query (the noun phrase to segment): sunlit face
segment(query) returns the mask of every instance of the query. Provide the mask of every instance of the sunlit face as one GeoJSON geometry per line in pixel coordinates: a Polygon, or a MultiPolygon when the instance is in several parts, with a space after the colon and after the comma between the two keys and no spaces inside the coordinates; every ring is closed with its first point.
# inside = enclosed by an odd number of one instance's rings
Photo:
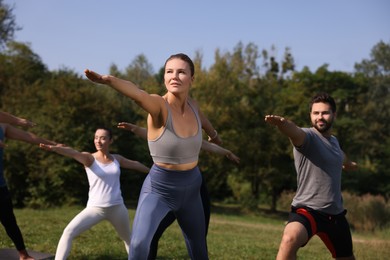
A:
{"type": "Polygon", "coordinates": [[[112,139],[111,139],[108,131],[103,129],[97,129],[95,133],[94,140],[94,142],[96,150],[105,150],[107,151],[109,147],[112,142],[112,139]]]}
{"type": "Polygon", "coordinates": [[[185,61],[178,58],[175,58],[170,60],[166,63],[164,77],[164,82],[166,87],[169,92],[174,93],[183,93],[188,92],[192,83],[193,79],[190,68],[189,64],[185,61]]]}
{"type": "Polygon", "coordinates": [[[313,103],[310,115],[312,126],[317,129],[320,133],[327,133],[331,129],[335,116],[335,112],[334,114],[331,108],[331,107],[328,103],[324,103],[320,102],[321,103],[313,103]]]}

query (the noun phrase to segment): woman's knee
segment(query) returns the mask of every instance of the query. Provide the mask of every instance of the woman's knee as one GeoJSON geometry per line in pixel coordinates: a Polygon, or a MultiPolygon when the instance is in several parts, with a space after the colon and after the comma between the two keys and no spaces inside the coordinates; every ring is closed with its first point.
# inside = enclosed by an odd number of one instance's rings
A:
{"type": "Polygon", "coordinates": [[[137,239],[136,239],[132,237],[130,245],[130,254],[132,257],[132,259],[142,259],[146,258],[147,255],[148,257],[149,251],[149,246],[151,245],[146,245],[149,243],[145,243],[145,241],[137,239]]]}
{"type": "Polygon", "coordinates": [[[75,228],[71,226],[67,226],[63,231],[63,232],[62,236],[65,237],[72,238],[76,237],[79,233],[77,229],[78,228],[75,228]]]}

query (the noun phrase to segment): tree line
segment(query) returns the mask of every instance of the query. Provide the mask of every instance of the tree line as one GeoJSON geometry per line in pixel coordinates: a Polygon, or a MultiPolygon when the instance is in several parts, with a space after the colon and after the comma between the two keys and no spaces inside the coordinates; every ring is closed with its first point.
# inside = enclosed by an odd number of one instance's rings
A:
{"type": "MultiPolygon", "coordinates": [[[[214,63],[208,68],[203,67],[202,53],[196,52],[193,59],[196,66],[195,81],[192,87],[191,94],[222,137],[223,145],[241,158],[241,165],[234,165],[225,158],[203,152],[200,157],[200,166],[206,180],[211,197],[215,200],[234,199],[246,207],[264,203],[275,210],[277,200],[283,191],[295,190],[296,176],[292,158],[292,148],[288,140],[273,128],[263,122],[266,114],[282,115],[294,121],[300,126],[310,126],[308,101],[316,93],[322,91],[328,92],[336,99],[338,108],[334,131],[343,149],[351,159],[359,163],[359,171],[343,174],[342,189],[360,195],[367,193],[381,195],[388,200],[390,195],[390,141],[389,136],[390,100],[389,96],[390,80],[390,43],[381,41],[372,48],[370,56],[355,64],[355,72],[329,71],[327,63],[312,72],[307,66],[300,71],[295,70],[294,58],[290,49],[286,48],[280,61],[273,54],[273,47],[269,50],[262,50],[254,43],[244,44],[240,42],[230,51],[222,52],[216,48],[214,63]]],[[[115,128],[118,122],[126,121],[145,126],[146,114],[131,101],[107,87],[92,84],[79,73],[66,68],[50,71],[38,55],[25,43],[13,41],[13,33],[18,30],[10,7],[4,5],[0,0],[0,7],[8,12],[6,18],[1,17],[0,24],[2,32],[0,42],[0,110],[35,121],[38,125],[30,130],[40,136],[86,151],[94,151],[93,134],[96,127],[103,125],[113,128],[116,141],[112,147],[115,152],[148,165],[152,164],[146,142],[128,132],[115,128]]],[[[38,147],[11,141],[7,145],[4,155],[5,174],[16,206],[43,207],[87,202],[88,185],[83,167],[73,160],[42,151],[38,147]]],[[[113,64],[110,69],[110,74],[131,80],[150,93],[164,94],[163,67],[155,73],[146,56],[138,54],[123,71],[113,64]]],[[[136,172],[122,171],[122,190],[125,199],[136,201],[145,175],[136,172]]]]}

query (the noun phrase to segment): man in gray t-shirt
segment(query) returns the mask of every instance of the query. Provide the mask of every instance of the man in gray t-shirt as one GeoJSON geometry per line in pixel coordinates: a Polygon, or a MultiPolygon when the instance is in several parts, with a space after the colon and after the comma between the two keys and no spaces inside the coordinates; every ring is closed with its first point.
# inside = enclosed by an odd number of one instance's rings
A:
{"type": "Polygon", "coordinates": [[[341,149],[337,140],[331,133],[332,124],[336,116],[336,105],[334,99],[326,93],[320,93],[313,97],[310,104],[310,110],[311,128],[300,128],[290,121],[280,116],[268,115],[264,118],[266,122],[277,127],[281,133],[289,138],[294,147],[294,160],[297,173],[297,190],[292,203],[292,208],[279,248],[277,259],[295,259],[299,248],[305,245],[313,235],[317,235],[322,239],[334,258],[354,259],[351,235],[349,225],[345,217],[346,211],[343,206],[341,191],[341,177],[342,169],[351,170],[356,169],[356,163],[349,161],[341,149]]]}

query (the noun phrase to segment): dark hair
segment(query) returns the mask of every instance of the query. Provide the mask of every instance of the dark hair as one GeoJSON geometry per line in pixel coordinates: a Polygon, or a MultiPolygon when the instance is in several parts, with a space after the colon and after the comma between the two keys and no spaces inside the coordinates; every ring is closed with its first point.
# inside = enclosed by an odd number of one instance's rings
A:
{"type": "Polygon", "coordinates": [[[108,132],[109,139],[111,140],[112,138],[112,130],[109,128],[102,126],[101,127],[97,127],[95,131],[100,130],[104,130],[108,132]]]}
{"type": "Polygon", "coordinates": [[[310,113],[312,109],[312,105],[315,103],[328,103],[331,107],[333,113],[336,113],[336,104],[334,99],[328,94],[324,92],[320,93],[319,93],[312,97],[312,99],[310,103],[310,113]]]}
{"type": "Polygon", "coordinates": [[[167,62],[173,59],[177,58],[182,60],[188,63],[189,67],[190,65],[191,76],[194,76],[195,72],[195,67],[193,62],[187,55],[182,53],[177,53],[179,54],[174,54],[169,57],[166,61],[164,65],[164,71],[167,63],[167,62]]]}

